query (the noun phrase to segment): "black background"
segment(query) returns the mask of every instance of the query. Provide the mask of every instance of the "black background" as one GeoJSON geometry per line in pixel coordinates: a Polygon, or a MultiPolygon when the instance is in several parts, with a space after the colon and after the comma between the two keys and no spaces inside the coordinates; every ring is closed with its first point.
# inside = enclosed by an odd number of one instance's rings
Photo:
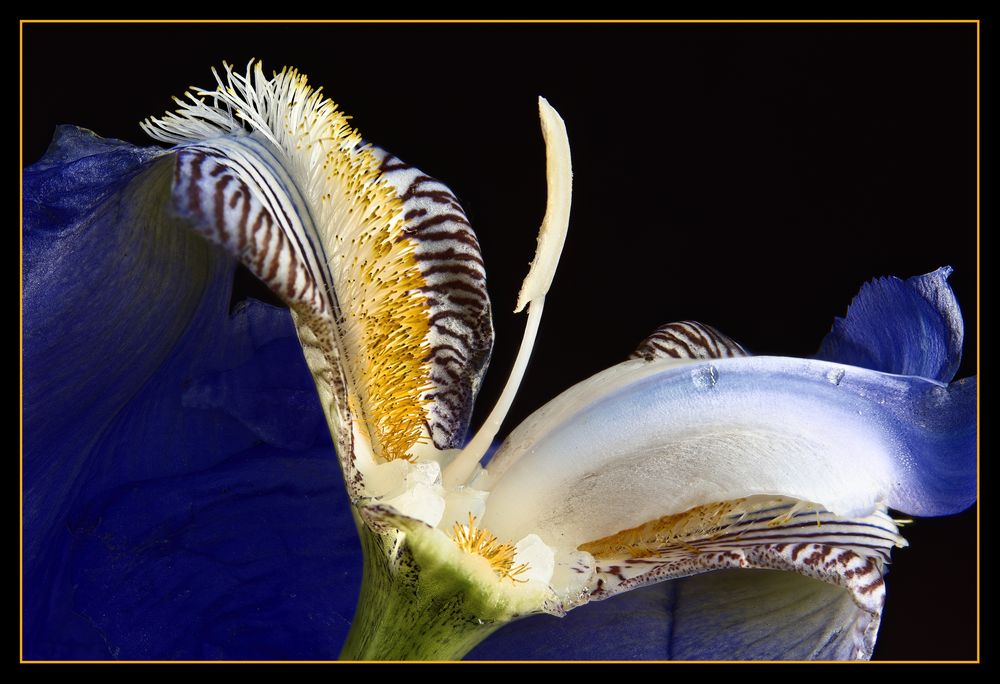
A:
{"type": "MultiPolygon", "coordinates": [[[[500,392],[518,344],[524,319],[510,314],[534,247],[545,201],[544,155],[534,98],[543,94],[565,119],[574,153],[574,199],[570,231],[528,372],[504,429],[505,433],[557,392],[620,360],[659,323],[690,318],[715,325],[757,354],[809,356],[865,279],[880,275],[911,276],[948,264],[966,322],[965,358],[958,377],[976,374],[977,244],[977,38],[974,24],[539,24],[369,25],[347,24],[30,24],[23,27],[23,162],[28,165],[42,155],[56,123],[75,123],[107,136],[146,144],[137,122],[172,108],[170,97],[193,85],[213,86],[209,67],[261,58],[267,68],[295,65],[345,109],[366,137],[450,185],[462,202],[482,244],[494,309],[497,345],[473,424],[483,419],[500,392]]],[[[912,546],[895,552],[876,659],[976,659],[976,517],[974,509],[956,517],[920,521],[903,529],[912,546]]]]}

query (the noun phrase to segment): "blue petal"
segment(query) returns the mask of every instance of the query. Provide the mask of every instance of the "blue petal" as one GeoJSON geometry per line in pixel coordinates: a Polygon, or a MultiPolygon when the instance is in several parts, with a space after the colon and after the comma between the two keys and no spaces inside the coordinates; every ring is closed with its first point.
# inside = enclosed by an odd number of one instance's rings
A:
{"type": "Polygon", "coordinates": [[[74,616],[83,617],[102,640],[76,656],[112,658],[257,659],[336,658],[350,625],[360,580],[358,545],[338,468],[330,462],[330,445],[289,453],[264,445],[242,451],[218,465],[182,475],[155,478],[96,493],[71,511],[66,522],[73,543],[63,557],[61,588],[74,616]]]}
{"type": "Polygon", "coordinates": [[[930,273],[903,280],[893,277],[880,278],[865,284],[852,302],[845,318],[837,318],[830,333],[823,340],[817,358],[896,374],[921,376],[947,382],[952,379],[960,364],[963,338],[963,321],[957,301],[946,281],[952,270],[949,266],[930,273]]]}
{"type": "Polygon", "coordinates": [[[26,269],[37,261],[44,261],[32,248],[42,232],[65,232],[71,225],[88,218],[91,212],[148,163],[165,152],[159,147],[138,147],[118,140],[101,138],[87,129],[65,125],[57,128],[50,146],[41,160],[26,169],[24,175],[25,256],[26,269]]]}
{"type": "Polygon", "coordinates": [[[234,262],[163,213],[171,165],[161,163],[162,151],[97,139],[86,130],[63,128],[44,160],[25,170],[24,416],[24,652],[25,658],[237,658],[336,657],[352,616],[360,574],[360,552],[340,471],[288,311],[250,301],[228,312],[234,262]]]}
{"type": "Polygon", "coordinates": [[[845,589],[790,573],[765,570],[725,570],[657,584],[575,609],[565,617],[535,616],[505,627],[478,646],[468,657],[475,660],[530,659],[660,660],[711,660],[720,658],[742,660],[814,659],[839,660],[870,657],[879,620],[856,606],[845,589]]]}
{"type": "Polygon", "coordinates": [[[618,595],[609,600],[591,603],[574,609],[561,618],[548,615],[531,616],[505,626],[482,642],[466,656],[465,660],[587,660],[670,660],[673,598],[674,589],[680,580],[653,585],[618,595]]]}

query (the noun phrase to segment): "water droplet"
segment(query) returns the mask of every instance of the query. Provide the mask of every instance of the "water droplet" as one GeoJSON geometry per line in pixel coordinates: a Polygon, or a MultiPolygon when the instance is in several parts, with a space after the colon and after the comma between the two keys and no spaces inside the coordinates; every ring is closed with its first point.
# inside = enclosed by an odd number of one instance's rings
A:
{"type": "Polygon", "coordinates": [[[845,375],[845,371],[842,369],[834,369],[829,371],[826,375],[827,380],[832,384],[836,386],[839,385],[845,375]]]}
{"type": "Polygon", "coordinates": [[[718,379],[718,371],[716,367],[712,365],[705,365],[692,370],[692,381],[695,387],[699,389],[710,389],[715,385],[718,379]]]}

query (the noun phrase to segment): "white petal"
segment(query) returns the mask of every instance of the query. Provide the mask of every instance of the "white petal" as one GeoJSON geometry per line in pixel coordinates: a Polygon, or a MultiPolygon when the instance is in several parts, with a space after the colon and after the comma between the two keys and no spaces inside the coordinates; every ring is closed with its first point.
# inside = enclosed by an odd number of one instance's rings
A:
{"type": "Polygon", "coordinates": [[[553,549],[544,543],[537,534],[529,534],[515,544],[516,553],[514,560],[514,567],[525,563],[528,569],[516,578],[525,581],[538,581],[548,584],[552,577],[555,565],[555,553],[553,549]]]}
{"type": "Polygon", "coordinates": [[[953,397],[940,383],[822,362],[769,356],[684,363],[629,361],[575,386],[534,414],[508,438],[488,467],[491,496],[483,524],[501,537],[519,538],[532,531],[561,550],[700,505],[760,494],[783,495],[819,504],[840,516],[864,516],[880,504],[915,498],[913,492],[932,491],[938,471],[921,465],[932,458],[952,457],[939,453],[952,424],[937,424],[935,416],[948,413],[953,397]]]}
{"type": "Polygon", "coordinates": [[[381,504],[391,507],[401,514],[421,521],[432,527],[437,526],[443,516],[445,509],[440,467],[435,461],[413,464],[403,459],[375,465],[364,472],[369,490],[381,504]]]}
{"type": "Polygon", "coordinates": [[[470,487],[460,487],[454,490],[447,491],[445,499],[446,507],[438,527],[449,533],[455,523],[466,525],[470,514],[477,520],[482,519],[485,511],[488,492],[470,487]]]}
{"type": "Polygon", "coordinates": [[[381,502],[404,515],[416,519],[434,528],[440,521],[445,511],[445,502],[440,493],[441,488],[428,485],[422,483],[418,483],[395,497],[381,502]]]}

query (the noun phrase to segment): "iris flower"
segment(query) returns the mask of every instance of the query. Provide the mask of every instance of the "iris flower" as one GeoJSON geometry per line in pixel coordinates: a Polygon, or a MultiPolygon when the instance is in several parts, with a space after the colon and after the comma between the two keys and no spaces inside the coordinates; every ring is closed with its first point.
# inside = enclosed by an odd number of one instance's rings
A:
{"type": "Polygon", "coordinates": [[[216,88],[188,93],[176,112],[144,122],[143,129],[172,148],[139,148],[64,126],[43,160],[25,171],[25,488],[26,656],[73,657],[103,644],[112,658],[143,654],[230,657],[234,629],[260,649],[237,657],[289,657],[336,650],[330,614],[318,611],[288,633],[274,634],[271,619],[297,602],[341,601],[353,595],[353,539],[329,520],[350,510],[364,554],[364,576],[356,612],[346,605],[333,622],[352,624],[340,656],[355,659],[459,658],[505,624],[538,612],[560,615],[609,598],[627,607],[645,639],[666,639],[665,655],[680,658],[869,658],[876,639],[891,548],[906,544],[889,509],[931,517],[961,511],[975,501],[975,378],[951,382],[961,356],[963,324],[944,269],[906,280],[880,278],[864,287],[813,358],[756,357],[713,327],[689,320],[660,326],[626,360],[572,387],[530,416],[487,458],[526,367],[567,229],[571,194],[570,152],[564,122],[543,99],[539,104],[547,151],[549,200],[536,254],[516,307],[529,313],[520,352],[496,407],[470,440],[467,435],[473,404],[492,350],[492,317],[478,241],[449,188],[361,138],[337,107],[293,68],[267,77],[258,62],[242,73],[227,67],[216,88]],[[163,641],[187,596],[201,590],[219,596],[214,612],[261,615],[220,629],[208,620],[163,641]],[[285,311],[256,301],[227,307],[237,260],[287,303],[300,349],[285,311]],[[661,581],[669,593],[667,612],[636,604],[649,594],[624,592],[661,581]],[[237,527],[256,520],[261,544],[237,544],[217,516],[237,527]],[[349,505],[330,472],[327,428],[340,463],[349,505]],[[295,578],[272,552],[278,544],[298,563],[295,578]],[[99,587],[109,602],[90,605],[82,587],[99,587]],[[127,519],[145,500],[150,520],[127,519]],[[274,417],[291,413],[296,423],[291,431],[274,417]],[[156,459],[134,446],[157,443],[156,459]]]}

